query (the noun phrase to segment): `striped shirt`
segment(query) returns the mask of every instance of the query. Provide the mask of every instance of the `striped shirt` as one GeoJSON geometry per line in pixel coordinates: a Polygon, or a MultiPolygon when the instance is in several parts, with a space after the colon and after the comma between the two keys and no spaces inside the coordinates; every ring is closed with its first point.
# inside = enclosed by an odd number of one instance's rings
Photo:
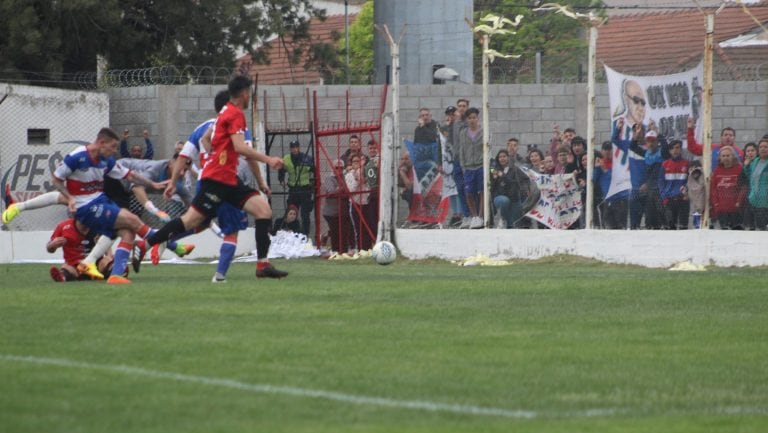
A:
{"type": "Polygon", "coordinates": [[[87,146],[80,146],[64,157],[63,163],[58,166],[53,174],[55,178],[66,182],[67,191],[75,200],[78,210],[96,198],[103,194],[104,177],[108,176],[119,180],[129,176],[130,170],[117,163],[114,157],[105,158],[98,156],[94,160],[88,153],[87,146]]]}

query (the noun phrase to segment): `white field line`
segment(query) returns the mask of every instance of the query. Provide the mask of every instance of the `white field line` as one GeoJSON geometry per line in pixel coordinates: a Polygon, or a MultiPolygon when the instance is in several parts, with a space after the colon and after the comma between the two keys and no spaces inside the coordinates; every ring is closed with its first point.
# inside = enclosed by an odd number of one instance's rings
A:
{"type": "MultiPolygon", "coordinates": [[[[261,384],[252,384],[234,380],[150,370],[142,368],[123,365],[98,364],[61,359],[0,354],[0,360],[14,362],[70,368],[105,371],[137,376],[222,387],[262,394],[286,395],[307,398],[317,398],[359,405],[365,405],[437,412],[444,412],[468,415],[493,416],[512,418],[532,419],[540,416],[538,412],[526,410],[514,410],[467,405],[449,404],[428,401],[408,400],[401,400],[379,397],[346,394],[338,392],[261,384]]],[[[592,416],[589,411],[582,412],[581,417],[592,416]]],[[[597,411],[595,415],[600,416],[608,415],[603,411],[597,411]]]]}
{"type": "MultiPolygon", "coordinates": [[[[628,409],[593,409],[555,413],[544,413],[528,410],[516,410],[468,405],[448,404],[430,401],[402,400],[378,397],[347,394],[338,392],[262,384],[252,384],[234,380],[159,371],[123,365],[98,364],[54,358],[0,354],[0,360],[14,362],[91,370],[97,370],[125,374],[131,376],[138,376],[221,387],[262,394],[285,395],[306,398],[316,398],[359,405],[364,405],[436,412],[443,412],[466,415],[491,416],[520,419],[551,418],[581,418],[604,417],[634,413],[628,409]]],[[[768,414],[768,408],[758,407],[727,406],[711,408],[703,413],[725,415],[768,414]]],[[[665,414],[690,414],[688,411],[672,411],[665,414]]]]}

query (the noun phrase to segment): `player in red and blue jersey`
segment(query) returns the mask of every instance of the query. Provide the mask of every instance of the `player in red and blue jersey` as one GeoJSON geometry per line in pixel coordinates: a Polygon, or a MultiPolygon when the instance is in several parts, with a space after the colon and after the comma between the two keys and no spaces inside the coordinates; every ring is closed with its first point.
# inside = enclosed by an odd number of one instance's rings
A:
{"type": "MultiPolygon", "coordinates": [[[[92,250],[96,243],[97,234],[81,223],[72,218],[59,222],[46,246],[47,252],[52,253],[62,247],[64,263],[61,267],[54,266],[50,268],[50,275],[54,281],[62,282],[94,279],[88,275],[78,271],[77,267],[92,250]]],[[[96,260],[97,269],[104,275],[109,275],[112,269],[113,257],[109,252],[96,260]]]]}
{"type": "MultiPolygon", "coordinates": [[[[288,273],[275,269],[267,259],[270,242],[269,235],[272,213],[270,205],[261,193],[244,184],[237,176],[239,156],[243,155],[251,162],[261,161],[276,169],[282,168],[282,159],[269,156],[255,150],[245,142],[245,133],[247,128],[245,116],[242,110],[247,108],[250,97],[251,80],[246,77],[239,76],[232,79],[228,86],[230,100],[220,112],[213,129],[210,153],[202,168],[200,186],[190,208],[181,218],[174,219],[147,239],[150,245],[160,245],[176,234],[180,234],[201,226],[208,220],[215,216],[222,203],[227,202],[247,212],[255,217],[256,242],[258,259],[256,274],[257,278],[284,278],[288,273]]],[[[170,183],[166,188],[166,195],[173,192],[174,184],[170,183]]]]}
{"type": "MultiPolygon", "coordinates": [[[[117,164],[115,159],[119,138],[111,128],[102,128],[97,135],[95,142],[80,146],[65,156],[63,163],[57,167],[53,175],[53,184],[67,202],[70,211],[75,213],[75,219],[92,230],[107,237],[114,238],[116,233],[121,237],[115,256],[113,271],[107,282],[111,284],[120,284],[131,283],[128,279],[122,276],[125,272],[129,255],[134,243],[135,235],[146,237],[153,233],[152,229],[141,221],[137,216],[119,207],[103,193],[105,175],[117,179],[125,179],[151,188],[160,189],[164,186],[154,182],[117,164]]],[[[77,270],[100,280],[105,277],[98,270],[95,263],[88,265],[80,263],[77,270]]]]}

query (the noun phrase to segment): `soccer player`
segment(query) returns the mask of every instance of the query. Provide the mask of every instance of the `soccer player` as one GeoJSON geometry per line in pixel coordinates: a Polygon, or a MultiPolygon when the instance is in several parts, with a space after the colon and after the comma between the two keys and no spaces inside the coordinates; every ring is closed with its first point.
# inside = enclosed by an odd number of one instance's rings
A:
{"type": "MultiPolygon", "coordinates": [[[[78,271],[77,267],[96,244],[97,234],[84,225],[73,218],[70,218],[59,223],[46,246],[48,252],[53,253],[61,247],[65,263],[59,267],[53,265],[50,269],[50,275],[54,281],[63,282],[94,279],[91,277],[78,271]]],[[[111,273],[114,257],[108,252],[96,260],[98,269],[104,276],[111,273]]]]}
{"type": "MultiPolygon", "coordinates": [[[[117,164],[114,156],[117,152],[119,137],[111,128],[102,128],[97,135],[95,142],[80,146],[65,156],[63,163],[57,167],[53,175],[53,185],[66,200],[70,211],[75,213],[76,220],[98,233],[114,239],[116,232],[121,238],[115,256],[112,274],[107,281],[108,284],[127,284],[131,281],[121,275],[125,273],[128,259],[136,234],[146,238],[154,231],[128,210],[120,208],[103,193],[104,176],[108,176],[115,179],[127,179],[151,188],[161,189],[162,185],[151,181],[136,173],[132,172],[117,164]]],[[[99,279],[105,278],[94,264],[86,265],[82,263],[78,266],[78,271],[99,279]]]]}
{"type": "MultiPolygon", "coordinates": [[[[244,155],[247,159],[264,162],[274,169],[282,168],[282,159],[266,155],[247,145],[245,141],[246,121],[243,109],[248,107],[252,82],[247,77],[239,76],[232,79],[228,86],[230,100],[221,111],[215,123],[211,145],[211,150],[201,174],[200,187],[191,206],[181,218],[176,218],[148,238],[149,246],[161,245],[173,236],[201,226],[208,219],[213,217],[224,201],[244,210],[256,218],[255,224],[258,262],[256,272],[257,278],[281,278],[287,276],[287,272],[277,270],[267,259],[270,242],[269,235],[272,213],[269,203],[259,192],[245,185],[237,176],[237,170],[239,155],[244,155]]],[[[166,186],[166,197],[173,194],[175,187],[173,182],[166,186]]]]}

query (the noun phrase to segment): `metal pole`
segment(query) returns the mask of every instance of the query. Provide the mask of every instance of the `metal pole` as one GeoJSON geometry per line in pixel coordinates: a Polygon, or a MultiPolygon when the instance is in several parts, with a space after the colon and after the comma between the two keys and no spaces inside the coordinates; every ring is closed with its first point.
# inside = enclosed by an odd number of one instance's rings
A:
{"type": "Polygon", "coordinates": [[[713,75],[712,71],[714,42],[713,42],[715,14],[706,14],[706,33],[704,57],[703,98],[703,108],[702,125],[704,133],[703,140],[703,148],[702,163],[705,180],[705,201],[704,212],[701,223],[701,228],[705,230],[709,229],[709,221],[710,215],[709,211],[711,170],[712,164],[712,127],[711,123],[712,105],[712,85],[713,75]]]}
{"type": "Polygon", "coordinates": [[[484,223],[485,227],[490,227],[490,222],[493,218],[490,214],[490,181],[489,177],[490,173],[490,118],[489,114],[490,110],[489,93],[489,58],[487,54],[489,47],[489,41],[490,37],[487,35],[483,35],[482,74],[482,87],[483,109],[482,118],[483,124],[483,209],[484,223]]]}
{"type": "Polygon", "coordinates": [[[536,51],[535,56],[535,74],[536,84],[541,84],[541,53],[540,51],[536,51]]]}
{"type": "Polygon", "coordinates": [[[344,4],[345,24],[345,40],[346,62],[346,69],[347,81],[348,87],[351,83],[350,72],[350,48],[349,25],[348,0],[345,0],[344,4]]]}
{"type": "Polygon", "coordinates": [[[595,84],[596,62],[596,45],[598,29],[590,24],[589,30],[588,69],[587,94],[588,101],[587,118],[587,140],[586,151],[588,156],[586,185],[587,189],[586,196],[586,228],[592,228],[594,219],[593,210],[594,197],[593,192],[594,191],[593,184],[594,160],[593,156],[595,147],[595,84]]]}

